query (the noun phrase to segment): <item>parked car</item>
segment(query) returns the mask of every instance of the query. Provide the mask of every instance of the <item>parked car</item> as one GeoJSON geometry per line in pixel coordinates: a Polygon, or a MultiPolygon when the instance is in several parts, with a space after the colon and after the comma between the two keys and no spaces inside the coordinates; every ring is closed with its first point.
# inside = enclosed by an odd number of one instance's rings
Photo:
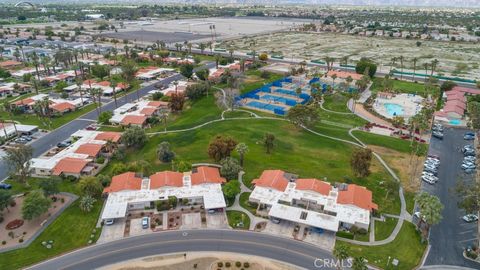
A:
{"type": "Polygon", "coordinates": [[[145,229],[147,229],[149,226],[149,218],[147,217],[143,217],[142,220],[141,225],[142,223],[142,228],[145,229]]]}
{"type": "Polygon", "coordinates": [[[29,136],[25,135],[21,136],[20,138],[24,139],[28,141],[32,141],[33,138],[29,136]]]}
{"type": "Polygon", "coordinates": [[[462,217],[462,218],[464,221],[469,223],[472,222],[478,221],[478,216],[473,214],[468,214],[462,217]]]}
{"type": "Polygon", "coordinates": [[[476,165],[472,164],[463,164],[462,163],[461,168],[465,170],[470,169],[475,169],[476,167],[476,165]]]}
{"type": "Polygon", "coordinates": [[[72,144],[71,140],[67,140],[62,142],[61,142],[57,144],[57,147],[62,148],[64,148],[70,146],[72,144]]]}
{"type": "Polygon", "coordinates": [[[475,138],[475,136],[473,135],[464,135],[464,140],[474,140],[475,138]]]}
{"type": "Polygon", "coordinates": [[[104,224],[108,226],[114,224],[114,219],[106,219],[104,224]]]}
{"type": "Polygon", "coordinates": [[[467,174],[471,174],[475,173],[475,169],[466,169],[463,171],[467,174]]]}
{"type": "Polygon", "coordinates": [[[5,183],[0,183],[0,189],[10,189],[13,187],[9,184],[5,183]]]}
{"type": "Polygon", "coordinates": [[[209,209],[208,212],[210,214],[214,214],[216,212],[215,209],[209,209]]]}
{"type": "Polygon", "coordinates": [[[422,180],[432,185],[435,184],[435,181],[434,181],[430,179],[424,178],[422,176],[422,180]]]}
{"type": "Polygon", "coordinates": [[[91,124],[84,129],[89,130],[90,130],[94,131],[98,129],[98,126],[95,124],[91,124]]]}
{"type": "Polygon", "coordinates": [[[281,220],[276,218],[272,218],[271,220],[274,224],[278,224],[282,221],[281,220]]]}
{"type": "Polygon", "coordinates": [[[443,133],[437,131],[433,131],[435,132],[432,132],[432,136],[438,139],[442,140],[444,136],[443,133]]]}

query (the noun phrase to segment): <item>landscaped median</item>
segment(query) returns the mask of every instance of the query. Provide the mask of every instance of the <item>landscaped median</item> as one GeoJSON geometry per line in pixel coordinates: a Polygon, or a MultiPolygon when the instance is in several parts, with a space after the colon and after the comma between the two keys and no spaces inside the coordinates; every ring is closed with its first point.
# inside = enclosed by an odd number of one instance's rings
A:
{"type": "Polygon", "coordinates": [[[102,205],[102,201],[96,202],[92,211],[87,213],[82,211],[79,206],[78,200],[70,206],[54,221],[27,247],[11,251],[0,253],[0,270],[7,270],[23,268],[41,261],[87,245],[91,239],[94,244],[102,231],[98,229],[94,231],[96,224],[102,205]],[[52,247],[49,249],[42,245],[42,242],[48,242],[53,241],[52,247]]]}
{"type": "Polygon", "coordinates": [[[426,247],[426,243],[422,243],[420,234],[416,230],[415,225],[408,222],[404,222],[402,227],[395,240],[385,245],[373,246],[363,246],[352,244],[337,240],[336,245],[343,245],[347,246],[349,250],[348,254],[352,257],[363,257],[367,260],[369,264],[385,269],[402,269],[407,270],[414,269],[420,262],[426,247]],[[395,258],[399,261],[398,268],[392,267],[392,262],[395,258]]]}
{"type": "Polygon", "coordinates": [[[248,230],[250,226],[250,220],[249,216],[245,213],[241,211],[233,210],[227,210],[226,212],[228,220],[229,225],[234,229],[243,229],[248,230]]]}

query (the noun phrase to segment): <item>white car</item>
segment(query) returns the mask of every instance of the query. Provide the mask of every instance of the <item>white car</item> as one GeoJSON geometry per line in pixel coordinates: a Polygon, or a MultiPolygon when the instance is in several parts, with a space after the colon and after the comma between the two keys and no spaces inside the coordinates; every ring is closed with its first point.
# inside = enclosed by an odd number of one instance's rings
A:
{"type": "Polygon", "coordinates": [[[422,176],[422,180],[432,185],[435,184],[435,181],[427,178],[423,178],[422,176]]]}
{"type": "Polygon", "coordinates": [[[110,225],[114,224],[114,219],[106,219],[105,221],[105,225],[109,226],[110,225]]]}
{"type": "Polygon", "coordinates": [[[466,222],[470,223],[471,222],[478,221],[478,216],[473,214],[468,214],[462,217],[462,219],[466,222]]]}
{"type": "Polygon", "coordinates": [[[438,181],[438,177],[433,176],[429,176],[426,175],[422,176],[422,179],[425,179],[430,180],[436,182],[438,181]]]}

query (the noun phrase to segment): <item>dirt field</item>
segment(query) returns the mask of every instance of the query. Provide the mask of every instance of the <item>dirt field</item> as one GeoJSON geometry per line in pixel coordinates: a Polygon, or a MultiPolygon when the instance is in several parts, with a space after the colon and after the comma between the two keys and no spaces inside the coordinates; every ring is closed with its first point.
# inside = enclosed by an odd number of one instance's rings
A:
{"type": "Polygon", "coordinates": [[[422,165],[425,158],[423,157],[417,158],[413,157],[412,163],[410,155],[405,153],[401,153],[387,148],[376,146],[371,145],[367,146],[380,155],[399,176],[403,186],[406,191],[411,192],[417,192],[420,186],[421,181],[420,178],[422,171],[422,165]],[[417,172],[413,178],[411,176],[413,172],[413,164],[420,164],[417,168],[417,172]]]}
{"type": "MultiPolygon", "coordinates": [[[[255,41],[256,52],[277,53],[283,54],[286,59],[290,58],[311,60],[324,58],[328,56],[336,58],[338,62],[341,57],[348,56],[351,65],[362,57],[369,57],[379,64],[381,71],[389,72],[392,57],[404,56],[404,71],[413,71],[413,57],[418,58],[417,65],[417,73],[425,73],[423,63],[431,63],[434,58],[440,61],[437,67],[438,74],[480,79],[480,45],[472,43],[446,42],[419,40],[413,39],[364,37],[333,33],[316,33],[284,32],[256,36],[252,38],[244,38],[233,41],[233,46],[239,51],[248,53],[251,49],[250,44],[255,41]],[[421,46],[416,45],[417,40],[421,42],[421,46]]],[[[395,67],[400,71],[400,61],[396,61],[395,67]]],[[[219,46],[226,46],[226,43],[219,46]]]]}
{"type": "Polygon", "coordinates": [[[176,254],[157,256],[148,257],[122,262],[101,268],[103,270],[176,270],[180,269],[189,270],[207,270],[228,269],[233,270],[246,269],[243,265],[247,261],[249,264],[248,270],[293,270],[298,268],[282,263],[264,258],[246,255],[229,253],[221,253],[215,252],[215,256],[212,256],[212,253],[202,252],[197,252],[193,253],[188,253],[186,259],[184,259],[183,254],[176,254]],[[242,263],[242,267],[238,267],[234,264],[238,261],[242,263]],[[226,267],[226,262],[230,262],[230,267],[226,267]],[[220,268],[218,263],[220,263],[224,266],[220,268]]]}

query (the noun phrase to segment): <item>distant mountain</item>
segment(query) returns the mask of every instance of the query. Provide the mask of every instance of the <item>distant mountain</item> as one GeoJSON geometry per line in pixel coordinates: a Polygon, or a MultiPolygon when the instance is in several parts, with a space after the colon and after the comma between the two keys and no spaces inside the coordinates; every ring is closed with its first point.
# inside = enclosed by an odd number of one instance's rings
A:
{"type": "MultiPolygon", "coordinates": [[[[407,6],[430,7],[452,7],[475,8],[480,8],[480,0],[136,0],[134,4],[157,4],[166,3],[211,4],[264,4],[271,5],[275,4],[279,5],[284,4],[307,4],[330,5],[345,5],[368,6],[407,6]]],[[[30,2],[37,4],[62,3],[63,4],[69,3],[76,4],[98,4],[99,0],[30,0],[30,2]]],[[[132,0],[104,0],[101,3],[133,4],[132,0]]],[[[20,2],[20,0],[4,0],[3,3],[13,3],[20,2]]]]}

